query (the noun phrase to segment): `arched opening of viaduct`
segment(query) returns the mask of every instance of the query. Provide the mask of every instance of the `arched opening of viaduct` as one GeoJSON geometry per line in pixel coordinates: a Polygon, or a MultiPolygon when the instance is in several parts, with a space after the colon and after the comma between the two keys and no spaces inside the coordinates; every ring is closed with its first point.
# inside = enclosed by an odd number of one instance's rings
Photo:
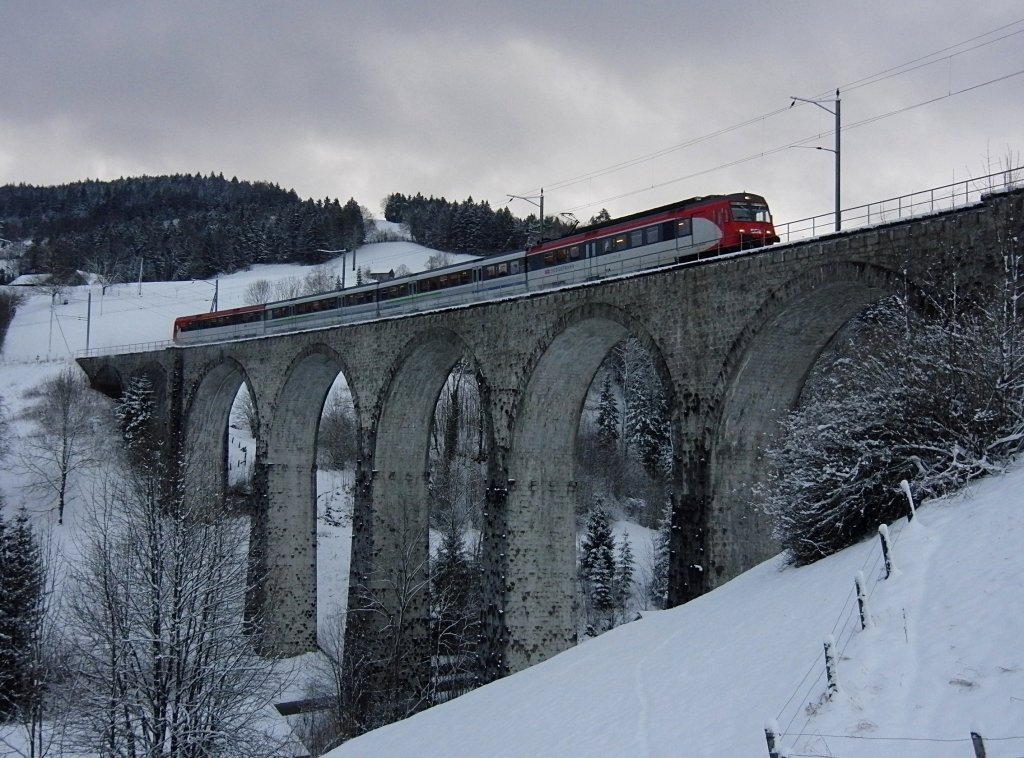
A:
{"type": "Polygon", "coordinates": [[[645,328],[620,309],[600,302],[570,311],[553,329],[553,336],[528,371],[516,417],[508,464],[507,529],[507,562],[504,607],[507,667],[512,671],[521,670],[575,644],[576,636],[575,579],[576,575],[577,437],[585,399],[598,369],[614,346],[627,336],[636,336],[650,353],[663,380],[668,377],[665,362],[645,328]]]}
{"type": "Polygon", "coordinates": [[[901,274],[871,265],[841,263],[822,267],[796,277],[771,294],[739,334],[720,375],[716,396],[720,398],[720,411],[714,430],[708,472],[709,513],[705,514],[707,565],[705,592],[733,576],[736,566],[749,567],[778,551],[765,518],[752,504],[751,487],[764,479],[766,468],[763,452],[776,433],[779,421],[797,405],[806,381],[823,352],[841,329],[871,304],[887,296],[904,291],[907,285],[901,274]]]}
{"type": "Polygon", "coordinates": [[[433,330],[418,334],[402,347],[386,378],[375,411],[376,421],[367,432],[367,449],[372,451],[372,469],[362,471],[355,498],[353,520],[353,551],[346,634],[346,655],[384,652],[381,657],[390,657],[389,666],[402,670],[401,683],[387,681],[388,671],[377,671],[382,691],[395,686],[395,698],[403,692],[422,692],[430,671],[430,474],[429,453],[431,432],[437,400],[454,366],[472,352],[459,334],[450,330],[433,330]]]}

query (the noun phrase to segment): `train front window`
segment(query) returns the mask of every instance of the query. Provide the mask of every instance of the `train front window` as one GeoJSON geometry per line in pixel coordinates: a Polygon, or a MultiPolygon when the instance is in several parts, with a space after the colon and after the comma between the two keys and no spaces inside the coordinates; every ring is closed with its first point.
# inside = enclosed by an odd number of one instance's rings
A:
{"type": "Polygon", "coordinates": [[[765,205],[745,203],[732,203],[731,206],[733,219],[737,221],[742,221],[764,223],[771,223],[771,216],[767,206],[765,205]]]}

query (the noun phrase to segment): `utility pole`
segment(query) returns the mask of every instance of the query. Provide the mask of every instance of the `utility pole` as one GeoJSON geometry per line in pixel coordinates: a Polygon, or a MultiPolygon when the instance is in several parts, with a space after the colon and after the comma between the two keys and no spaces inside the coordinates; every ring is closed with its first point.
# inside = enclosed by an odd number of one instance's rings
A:
{"type": "Polygon", "coordinates": [[[539,225],[539,234],[537,244],[542,244],[544,240],[544,236],[543,232],[544,226],[544,191],[542,187],[538,196],[524,196],[509,194],[508,196],[510,200],[515,199],[523,200],[537,206],[539,209],[540,220],[539,225]]]}
{"type": "MultiPolygon", "coordinates": [[[[342,264],[341,268],[342,272],[341,288],[345,290],[346,283],[345,279],[346,267],[346,259],[347,249],[327,250],[329,249],[317,249],[316,251],[321,253],[334,255],[340,253],[342,256],[342,264]]],[[[355,253],[353,250],[353,270],[355,270],[355,253]]]]}
{"type": "Polygon", "coordinates": [[[837,87],[834,99],[817,100],[791,96],[791,108],[797,101],[813,104],[834,115],[835,119],[834,136],[835,134],[834,149],[819,147],[815,149],[829,151],[834,153],[835,167],[834,171],[835,219],[835,231],[841,231],[841,107],[840,92],[837,87]],[[822,103],[830,103],[834,104],[834,110],[828,107],[822,103]]]}

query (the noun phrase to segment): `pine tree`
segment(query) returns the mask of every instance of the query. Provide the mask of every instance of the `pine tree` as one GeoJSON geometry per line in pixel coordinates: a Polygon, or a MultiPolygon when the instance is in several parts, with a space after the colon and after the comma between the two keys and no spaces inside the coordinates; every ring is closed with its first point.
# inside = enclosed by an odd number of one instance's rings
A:
{"type": "Polygon", "coordinates": [[[8,719],[22,714],[39,700],[43,684],[40,680],[38,648],[41,642],[39,636],[43,611],[45,579],[41,547],[26,513],[23,509],[12,524],[5,524],[0,515],[0,719],[8,719]]]}
{"type": "Polygon", "coordinates": [[[648,597],[655,608],[667,608],[669,584],[668,579],[670,555],[671,525],[671,504],[667,503],[664,509],[655,534],[653,538],[653,561],[651,569],[651,580],[648,586],[648,597]]]}
{"type": "Polygon", "coordinates": [[[589,600],[589,604],[595,613],[599,631],[604,631],[612,626],[612,614],[617,604],[615,546],[615,542],[607,513],[600,507],[591,512],[586,533],[581,544],[580,572],[589,600]]]}
{"type": "Polygon", "coordinates": [[[159,448],[158,435],[153,433],[153,419],[154,394],[151,381],[143,377],[135,377],[130,380],[114,410],[129,459],[132,464],[152,464],[159,448]]]}
{"type": "Polygon", "coordinates": [[[628,610],[632,598],[633,578],[635,571],[635,562],[628,533],[624,533],[618,547],[616,558],[616,605],[625,620],[628,610]]]}
{"type": "Polygon", "coordinates": [[[613,393],[610,373],[606,374],[601,391],[598,408],[597,424],[598,430],[597,434],[599,442],[604,449],[612,452],[616,450],[619,434],[619,409],[613,393]]]}
{"type": "Polygon", "coordinates": [[[635,380],[631,383],[632,397],[628,408],[626,422],[628,442],[636,457],[650,476],[655,477],[666,468],[666,463],[671,460],[671,454],[668,409],[661,384],[650,363],[641,367],[635,380]]]}

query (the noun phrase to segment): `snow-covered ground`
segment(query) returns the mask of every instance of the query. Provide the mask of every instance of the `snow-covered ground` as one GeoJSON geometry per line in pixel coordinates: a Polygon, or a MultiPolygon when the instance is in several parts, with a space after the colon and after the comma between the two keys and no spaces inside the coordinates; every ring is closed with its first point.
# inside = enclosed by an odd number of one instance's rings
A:
{"type": "MultiPolygon", "coordinates": [[[[773,559],[685,607],[650,614],[524,672],[340,747],[334,756],[684,756],[688,758],[766,756],[764,723],[777,720],[783,744],[801,756],[955,757],[973,755],[969,734],[975,728],[985,737],[988,758],[1024,757],[1024,550],[1024,467],[1004,477],[979,483],[967,495],[925,505],[915,523],[894,525],[896,574],[882,581],[878,540],[866,542],[807,568],[792,569],[773,559]],[[839,692],[826,702],[822,642],[830,634],[837,639],[839,692]],[[859,570],[867,577],[873,627],[859,630],[852,581],[859,570]]],[[[21,393],[57,373],[85,343],[87,287],[71,289],[52,306],[49,295],[34,295],[19,309],[0,356],[0,393],[16,411],[21,393]]],[[[174,316],[209,310],[213,283],[195,283],[124,284],[106,289],[91,287],[90,347],[157,342],[168,338],[174,316]]],[[[344,603],[350,535],[344,522],[338,527],[319,525],[321,622],[344,603]]],[[[382,271],[404,264],[417,271],[432,252],[406,241],[360,247],[358,265],[382,271]]],[[[219,306],[241,306],[244,290],[254,279],[301,278],[306,271],[295,266],[263,266],[219,280],[219,306]]],[[[26,501],[18,476],[7,467],[0,471],[0,486],[11,509],[26,501]]],[[[320,479],[321,508],[345,483],[345,473],[327,472],[320,479]]],[[[646,549],[643,532],[630,531],[638,560],[646,549]]],[[[65,530],[74,525],[73,499],[65,530]]],[[[238,456],[246,441],[236,439],[238,456]]]]}
{"type": "Polygon", "coordinates": [[[734,758],[768,756],[764,726],[774,719],[793,756],[870,756],[874,758],[948,758],[972,756],[971,729],[981,732],[989,758],[1024,757],[1024,540],[1024,466],[1011,474],[977,483],[968,494],[926,504],[914,522],[893,524],[895,575],[884,580],[879,540],[866,541],[809,567],[787,569],[775,558],[684,607],[653,613],[523,672],[340,746],[330,756],[537,756],[734,758]],[[831,634],[837,640],[839,692],[827,701],[822,641],[831,634]],[[853,587],[857,571],[866,575],[872,626],[861,632],[853,587]]]}
{"type": "MultiPolygon", "coordinates": [[[[56,298],[41,294],[32,295],[33,288],[23,288],[30,297],[19,309],[0,356],[3,361],[42,361],[55,358],[69,358],[87,346],[95,350],[124,345],[145,345],[170,339],[173,321],[178,316],[209,311],[216,292],[219,310],[243,306],[246,289],[254,282],[262,279],[272,282],[293,278],[301,280],[313,268],[286,264],[261,265],[214,280],[198,280],[182,282],[130,283],[108,286],[105,291],[99,284],[70,288],[56,298]]],[[[363,245],[355,253],[357,267],[374,271],[388,271],[404,265],[414,272],[423,270],[428,258],[437,252],[412,242],[401,241],[363,245]]],[[[353,255],[338,258],[319,266],[340,279],[343,261],[347,266],[346,285],[354,284],[353,255]]],[[[472,258],[452,255],[452,263],[472,258]]]]}

